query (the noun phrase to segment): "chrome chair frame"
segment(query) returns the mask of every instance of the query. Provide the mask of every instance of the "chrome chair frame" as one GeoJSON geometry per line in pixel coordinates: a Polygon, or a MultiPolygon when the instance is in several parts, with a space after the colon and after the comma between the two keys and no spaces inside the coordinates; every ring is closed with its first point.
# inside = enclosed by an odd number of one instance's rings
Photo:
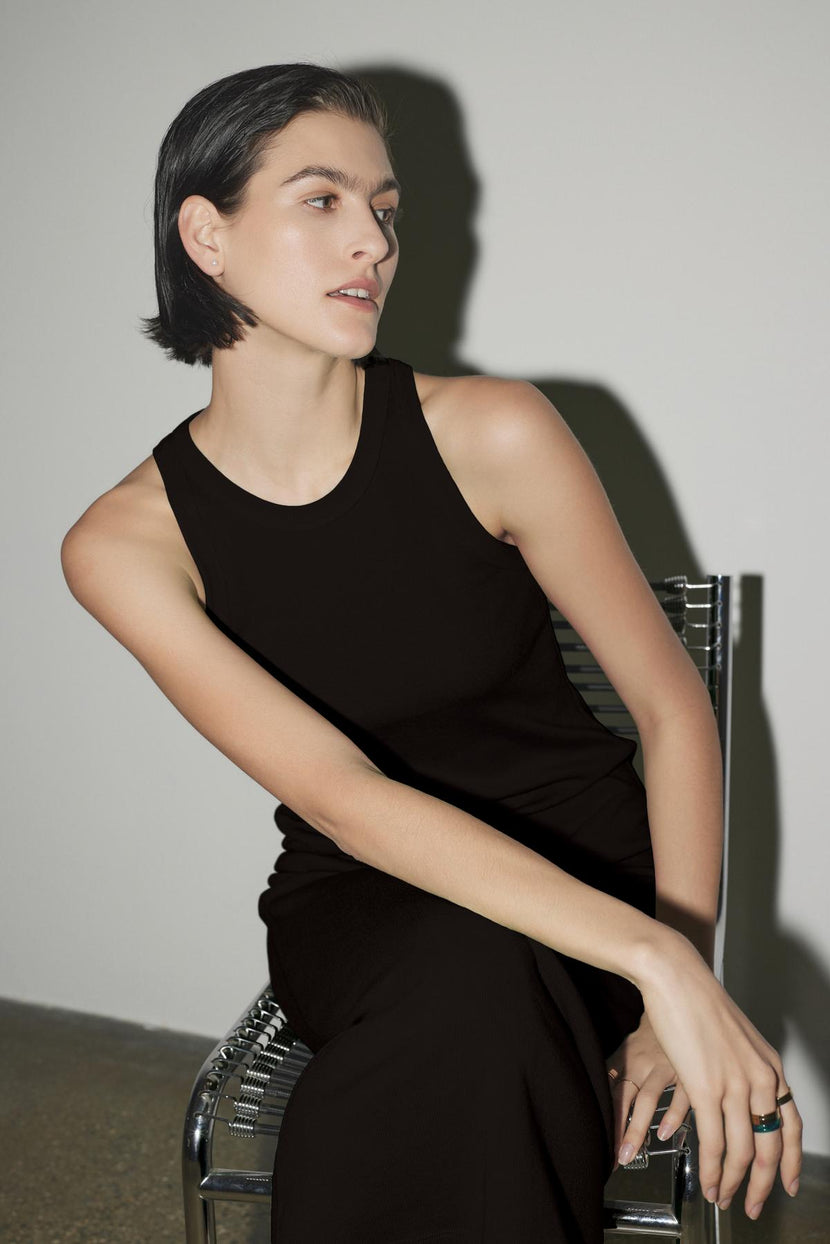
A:
{"type": "MultiPolygon", "coordinates": [[[[219,1201],[268,1203],[271,1197],[273,1160],[285,1109],[297,1079],[313,1054],[290,1026],[268,983],[208,1055],[194,1082],[185,1117],[182,1156],[186,1244],[216,1244],[215,1202],[219,1201]],[[219,1124],[227,1135],[244,1141],[266,1138],[270,1169],[246,1169],[242,1165],[219,1166],[214,1163],[214,1142],[219,1124]]],[[[697,1137],[692,1109],[672,1137],[662,1143],[655,1132],[670,1101],[673,1085],[664,1091],[642,1147],[627,1166],[614,1172],[607,1186],[604,1205],[606,1237],[635,1234],[677,1240],[684,1244],[729,1244],[728,1217],[704,1199],[699,1185],[697,1137]],[[668,1196],[663,1200],[638,1200],[638,1172],[668,1161],[668,1196]]],[[[710,693],[721,740],[724,770],[724,848],[715,942],[715,973],[722,982],[726,904],[731,712],[731,577],[708,574],[701,583],[690,582],[684,574],[650,582],[674,628],[697,665],[710,693]]],[[[569,677],[598,719],[617,734],[637,736],[636,728],[625,706],[579,636],[551,602],[551,617],[569,677]]]]}

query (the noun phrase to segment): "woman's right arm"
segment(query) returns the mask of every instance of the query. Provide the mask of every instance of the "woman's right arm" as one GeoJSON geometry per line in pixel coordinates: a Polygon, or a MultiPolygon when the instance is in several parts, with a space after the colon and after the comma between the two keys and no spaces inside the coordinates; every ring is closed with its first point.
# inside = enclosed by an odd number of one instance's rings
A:
{"type": "MultiPolygon", "coordinates": [[[[749,1110],[769,1110],[783,1076],[780,1059],[720,985],[699,953],[683,935],[616,898],[583,883],[537,853],[450,803],[385,776],[347,736],[270,674],[211,622],[200,602],[192,579],[164,542],[113,518],[118,508],[95,503],[66,535],[61,550],[64,574],[73,596],[140,662],[170,701],[203,736],[264,788],[357,859],[524,934],[569,956],[626,977],[640,989],[654,1032],[689,1095],[698,1120],[702,1186],[719,1185],[725,1135],[745,1169],[753,1155],[749,1110]]],[[[793,1125],[785,1133],[788,1173],[800,1163],[800,1116],[788,1105],[793,1125]]],[[[781,1154],[781,1131],[762,1138],[774,1171],[781,1154]]]]}
{"type": "Polygon", "coordinates": [[[73,596],[139,661],[170,701],[203,736],[263,787],[357,859],[550,945],[566,954],[620,974],[638,984],[643,969],[671,938],[669,929],[629,905],[583,883],[527,847],[457,807],[416,788],[386,777],[353,741],[266,670],[211,621],[202,606],[190,575],[166,542],[127,520],[117,501],[106,494],[69,530],[60,549],[64,574],[73,596]]]}

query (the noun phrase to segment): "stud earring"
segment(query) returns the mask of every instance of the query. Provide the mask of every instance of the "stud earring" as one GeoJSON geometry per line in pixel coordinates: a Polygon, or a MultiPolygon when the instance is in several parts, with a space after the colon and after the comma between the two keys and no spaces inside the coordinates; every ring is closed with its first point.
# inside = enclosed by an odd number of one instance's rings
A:
{"type": "Polygon", "coordinates": [[[217,265],[217,261],[218,260],[214,259],[211,261],[213,266],[215,266],[217,265]]]}

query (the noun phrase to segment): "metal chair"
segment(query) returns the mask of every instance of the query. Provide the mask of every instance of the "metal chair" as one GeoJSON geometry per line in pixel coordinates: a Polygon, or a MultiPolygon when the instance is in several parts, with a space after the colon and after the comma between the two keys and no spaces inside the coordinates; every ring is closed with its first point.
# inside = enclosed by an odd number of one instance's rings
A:
{"type": "MultiPolygon", "coordinates": [[[[216,1244],[215,1202],[269,1202],[271,1194],[273,1162],[283,1115],[295,1082],[313,1054],[291,1028],[268,983],[209,1054],[195,1080],[185,1117],[182,1159],[186,1244],[216,1244]]],[[[643,1145],[628,1165],[614,1172],[605,1189],[605,1234],[661,1237],[689,1244],[729,1244],[728,1216],[706,1201],[699,1186],[697,1137],[693,1109],[670,1139],[662,1143],[655,1132],[671,1099],[672,1085],[663,1094],[643,1145]]],[[[680,639],[694,659],[709,690],[718,725],[724,761],[724,850],[715,944],[715,974],[723,979],[729,788],[731,658],[732,646],[730,576],[709,574],[702,583],[691,583],[685,575],[676,575],[650,583],[680,639]]],[[[636,736],[636,726],[601,669],[574,630],[551,603],[551,617],[570,678],[599,720],[618,734],[636,736]]]]}

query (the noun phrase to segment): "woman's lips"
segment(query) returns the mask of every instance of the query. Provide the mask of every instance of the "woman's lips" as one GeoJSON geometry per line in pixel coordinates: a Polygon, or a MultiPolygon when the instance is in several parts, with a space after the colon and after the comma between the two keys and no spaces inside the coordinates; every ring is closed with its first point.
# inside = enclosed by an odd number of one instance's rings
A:
{"type": "Polygon", "coordinates": [[[334,299],[353,306],[363,310],[377,310],[377,304],[371,299],[367,299],[345,294],[336,293],[332,293],[326,296],[328,296],[334,299]]]}

